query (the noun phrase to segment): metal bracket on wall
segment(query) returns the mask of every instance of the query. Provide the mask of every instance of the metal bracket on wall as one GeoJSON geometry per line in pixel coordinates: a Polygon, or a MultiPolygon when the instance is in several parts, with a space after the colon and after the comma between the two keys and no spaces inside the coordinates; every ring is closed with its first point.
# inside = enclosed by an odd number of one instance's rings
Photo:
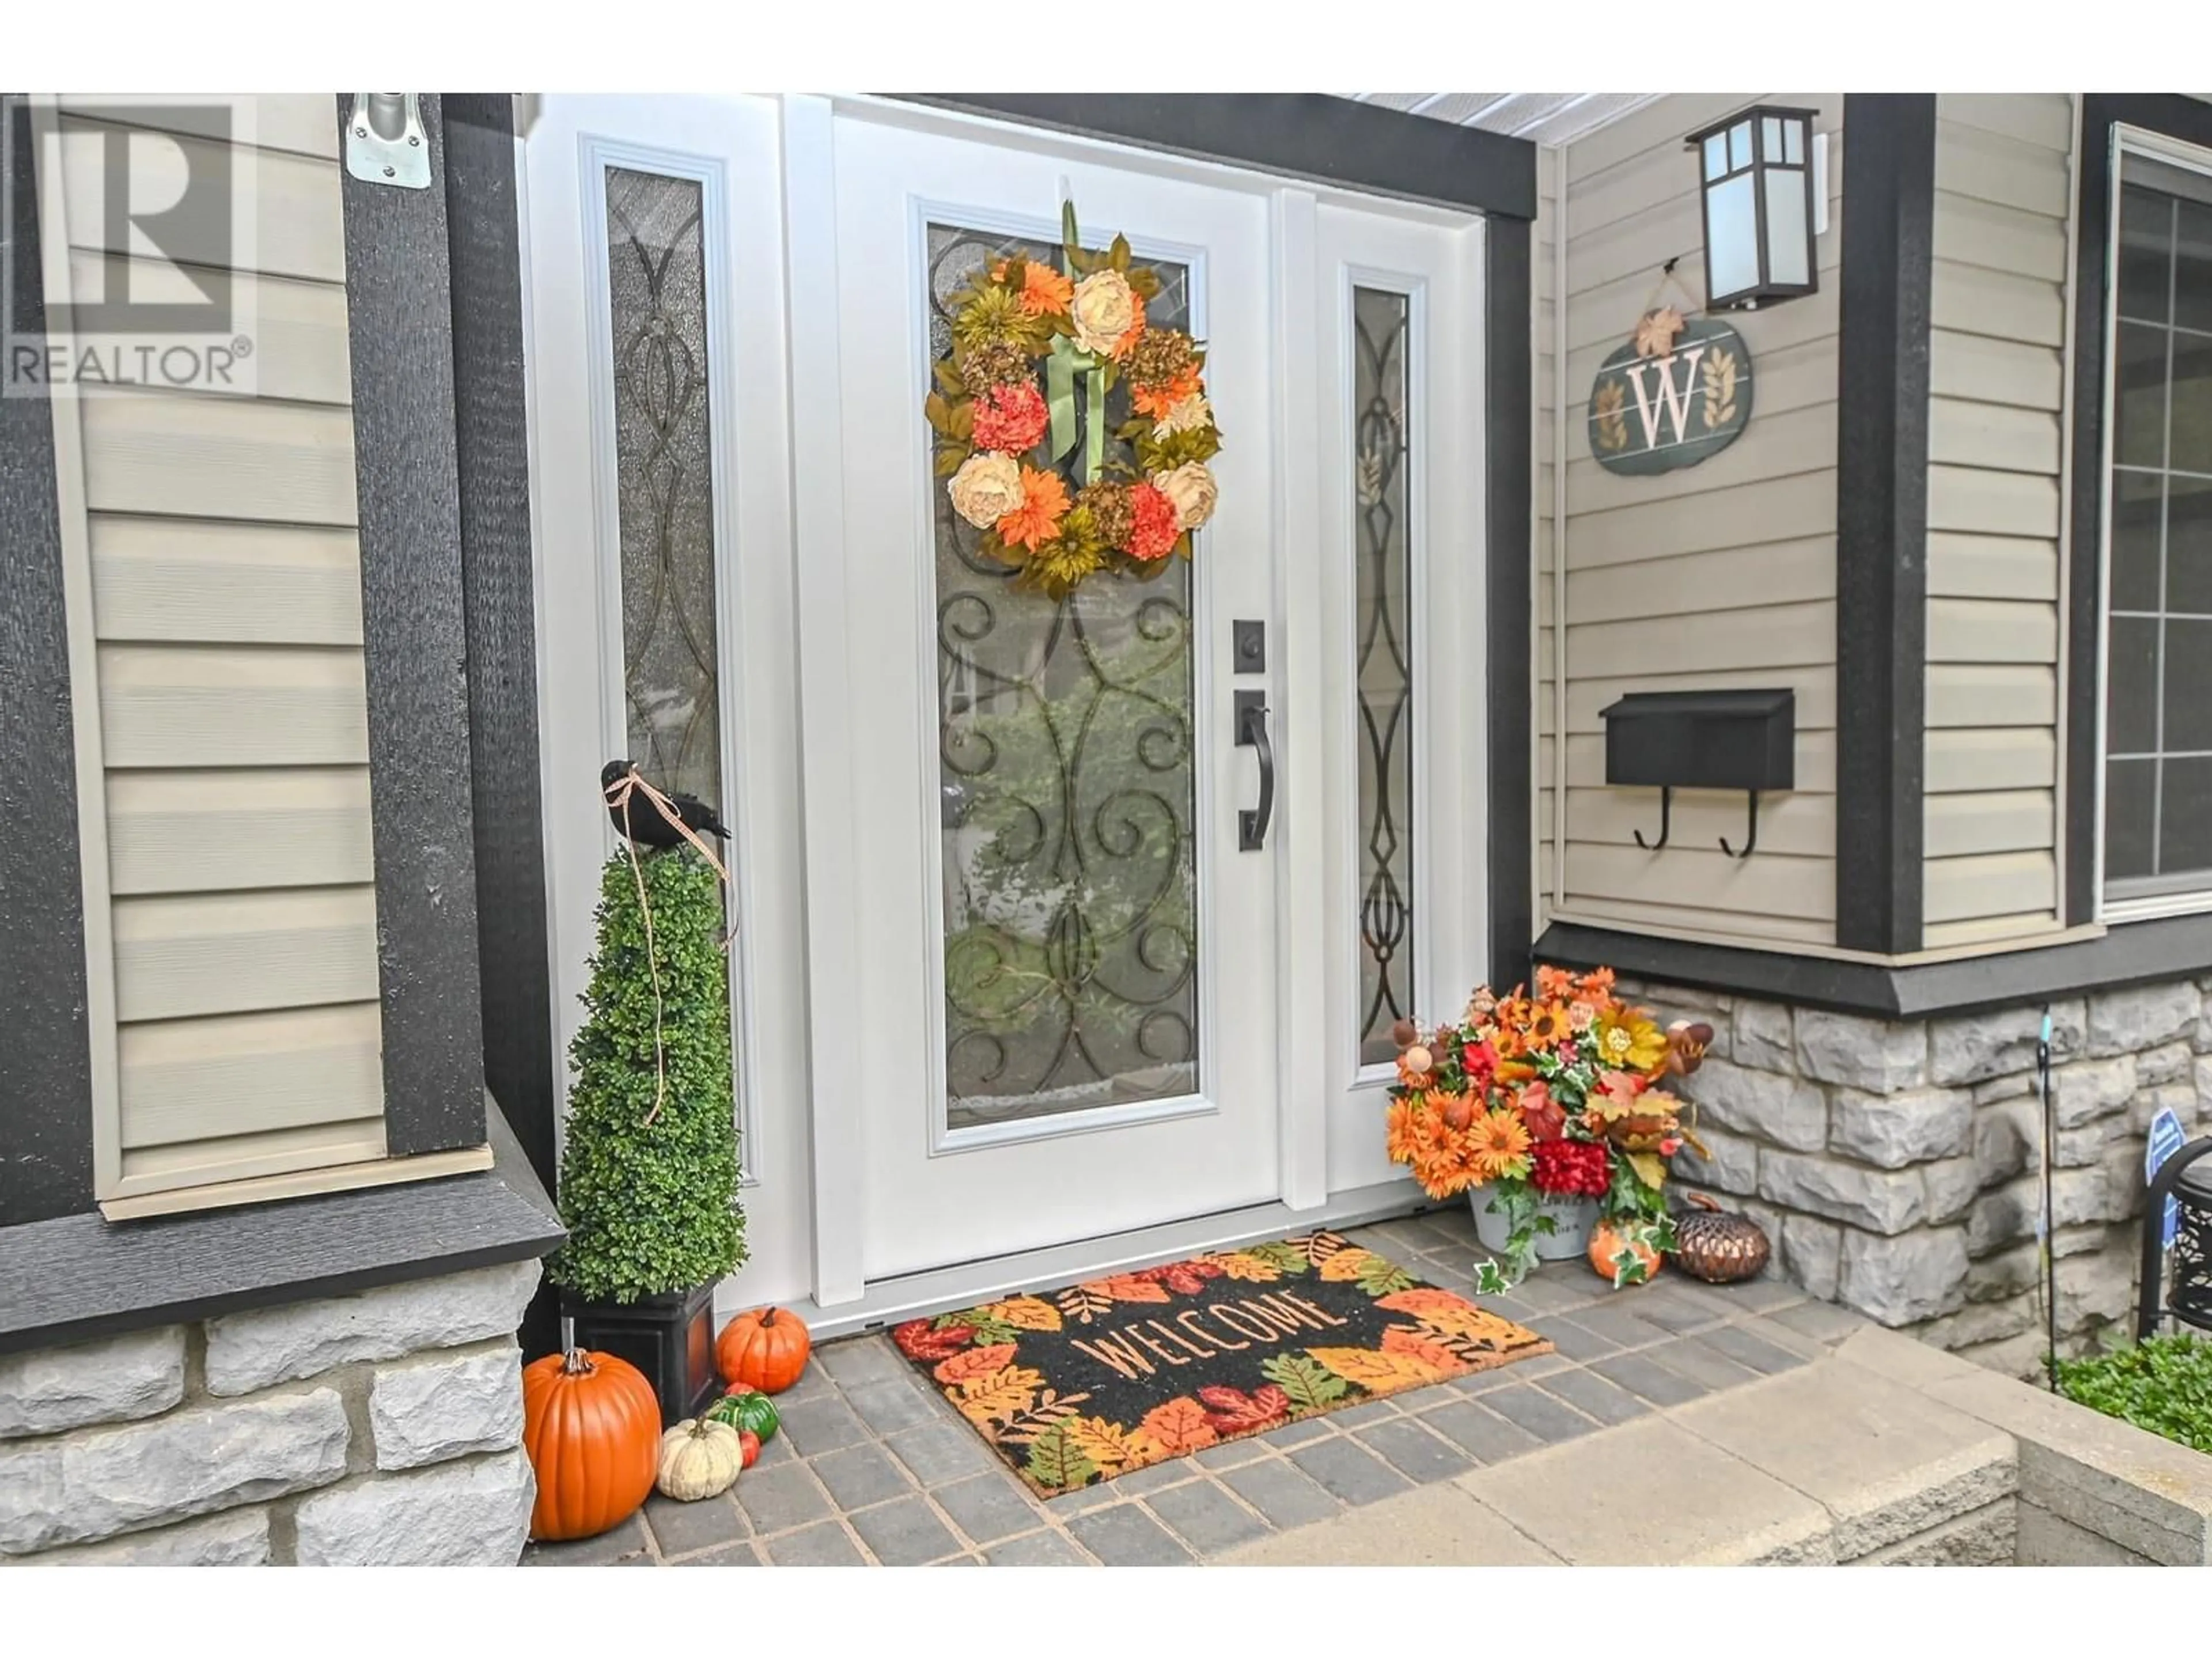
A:
{"type": "Polygon", "coordinates": [[[1640,830],[1632,832],[1635,843],[1643,850],[1657,851],[1666,845],[1670,834],[1672,786],[1662,786],[1662,813],[1659,834],[1656,841],[1647,842],[1640,830]]]}
{"type": "Polygon", "coordinates": [[[356,93],[347,118],[345,138],[345,160],[348,173],[364,181],[414,189],[427,189],[430,182],[429,151],[419,110],[419,94],[356,93]]]}
{"type": "Polygon", "coordinates": [[[1758,813],[1759,791],[1753,790],[1748,792],[1748,814],[1747,839],[1741,853],[1732,848],[1725,837],[1718,837],[1718,843],[1724,854],[1738,860],[1747,859],[1756,848],[1758,813]]]}

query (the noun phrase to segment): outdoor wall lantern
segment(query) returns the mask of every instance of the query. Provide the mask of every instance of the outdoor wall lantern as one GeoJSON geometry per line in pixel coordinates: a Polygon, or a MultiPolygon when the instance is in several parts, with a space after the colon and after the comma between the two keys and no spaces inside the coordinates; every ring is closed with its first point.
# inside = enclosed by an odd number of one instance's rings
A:
{"type": "Polygon", "coordinates": [[[1816,111],[1759,104],[1690,136],[1686,145],[1697,155],[1700,172],[1707,310],[1753,309],[1763,303],[1816,292],[1815,239],[1826,220],[1826,135],[1812,131],[1816,111]]]}

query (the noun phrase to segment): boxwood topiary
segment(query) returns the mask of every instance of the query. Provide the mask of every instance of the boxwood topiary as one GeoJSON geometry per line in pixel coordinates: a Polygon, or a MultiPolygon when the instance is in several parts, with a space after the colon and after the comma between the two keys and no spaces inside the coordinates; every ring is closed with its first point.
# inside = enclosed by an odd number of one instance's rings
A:
{"type": "Polygon", "coordinates": [[[583,1001],[590,1013],[569,1048],[573,1073],[558,1205],[570,1237],[547,1265],[551,1281],[586,1301],[628,1302],[658,1293],[686,1291],[727,1274],[745,1259],[734,1110],[726,957],[720,943],[724,922],[718,876],[692,850],[682,848],[641,854],[659,976],[667,1090],[656,1114],[655,994],[637,885],[627,849],[620,850],[603,866],[595,949],[583,1001]]]}
{"type": "Polygon", "coordinates": [[[2075,1401],[2202,1452],[2212,1453],[2212,1341],[2185,1335],[2162,1335],[2096,1357],[2057,1362],[2059,1389],[2075,1401]]]}

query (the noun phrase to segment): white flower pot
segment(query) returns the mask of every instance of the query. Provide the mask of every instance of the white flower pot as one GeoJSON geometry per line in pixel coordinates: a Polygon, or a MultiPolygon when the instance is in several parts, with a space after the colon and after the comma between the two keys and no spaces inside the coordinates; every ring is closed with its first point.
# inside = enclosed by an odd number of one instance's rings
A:
{"type": "MultiPolygon", "coordinates": [[[[1554,1261],[1575,1259],[1584,1255],[1599,1213],[1598,1200],[1586,1196],[1560,1196],[1537,1193],[1537,1214],[1552,1216],[1556,1229],[1548,1235],[1540,1231],[1532,1242],[1538,1260],[1554,1261]]],[[[1502,1255],[1510,1242],[1510,1224],[1503,1211],[1491,1208],[1492,1189],[1480,1186],[1469,1189],[1468,1196],[1478,1238],[1486,1249],[1502,1255]]]]}

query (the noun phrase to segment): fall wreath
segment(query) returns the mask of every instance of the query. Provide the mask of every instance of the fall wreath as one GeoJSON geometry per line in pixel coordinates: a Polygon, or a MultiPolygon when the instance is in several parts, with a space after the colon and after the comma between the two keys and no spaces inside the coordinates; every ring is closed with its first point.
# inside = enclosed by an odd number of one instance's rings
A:
{"type": "Polygon", "coordinates": [[[1171,556],[1191,557],[1194,532],[1212,516],[1218,492],[1208,462],[1221,447],[1203,379],[1204,349],[1185,331],[1148,325],[1145,307],[1162,288],[1157,271],[1134,264],[1125,236],[1099,253],[1081,247],[1072,204],[1063,207],[1061,264],[1017,255],[983,264],[951,303],[951,350],[935,362],[924,412],[936,435],[937,466],[957,515],[981,532],[978,550],[1017,568],[1017,580],[1059,598],[1103,568],[1146,580],[1161,574],[1171,556]]]}

